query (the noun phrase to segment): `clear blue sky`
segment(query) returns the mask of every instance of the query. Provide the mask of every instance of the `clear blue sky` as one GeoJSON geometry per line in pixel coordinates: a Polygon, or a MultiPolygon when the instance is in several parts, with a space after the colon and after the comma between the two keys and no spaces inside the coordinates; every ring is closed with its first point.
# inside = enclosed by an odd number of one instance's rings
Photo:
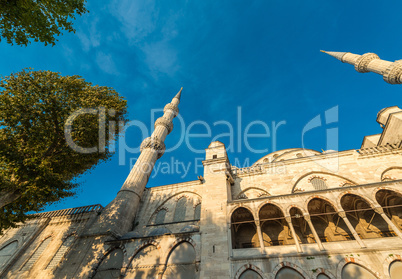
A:
{"type": "MultiPolygon", "coordinates": [[[[1,55],[0,74],[4,76],[28,67],[38,70],[51,70],[66,75],[78,75],[95,84],[113,87],[128,100],[129,118],[143,122],[149,129],[151,108],[162,108],[176,94],[180,87],[184,86],[180,112],[187,125],[201,119],[212,127],[212,137],[191,138],[190,144],[197,149],[205,149],[215,135],[228,132],[224,125],[212,126],[217,121],[228,121],[234,125],[236,135],[239,131],[236,126],[238,107],[242,110],[242,133],[247,124],[256,120],[266,122],[271,129],[273,122],[287,121],[277,130],[276,149],[301,147],[301,131],[308,121],[335,106],[339,106],[339,122],[329,124],[329,128],[337,128],[340,136],[339,150],[358,149],[365,135],[380,133],[381,129],[375,121],[377,112],[384,107],[401,104],[402,86],[385,84],[381,76],[372,73],[358,74],[353,68],[319,52],[319,50],[346,51],[358,54],[373,52],[386,60],[402,59],[401,1],[278,1],[179,1],[89,0],[86,7],[91,11],[75,21],[76,34],[64,34],[54,47],[33,43],[27,47],[11,46],[2,41],[0,45],[1,55]]],[[[109,161],[101,164],[79,179],[82,183],[75,198],[67,199],[46,209],[51,210],[99,203],[106,206],[114,197],[129,173],[129,157],[135,157],[139,154],[127,154],[126,164],[120,167],[117,154],[109,161]]],[[[196,179],[203,169],[194,170],[194,158],[201,158],[205,155],[192,153],[185,143],[176,150],[165,154],[158,163],[170,162],[172,158],[192,167],[185,177],[181,174],[159,175],[149,181],[150,187],[196,179]]],[[[251,138],[250,145],[255,149],[270,149],[262,154],[248,151],[242,142],[242,148],[229,153],[229,160],[252,163],[272,151],[272,138],[251,138]]],[[[306,135],[305,146],[317,150],[326,149],[325,126],[306,135]]],[[[138,146],[142,139],[139,128],[130,128],[125,138],[129,146],[138,146]]],[[[173,146],[179,139],[181,128],[176,118],[175,128],[166,141],[167,148],[173,146]]],[[[190,132],[204,134],[205,128],[196,124],[190,132]]],[[[262,126],[254,126],[249,132],[262,133],[262,126]]],[[[229,144],[229,138],[221,138],[222,143],[229,144]]],[[[239,141],[235,138],[236,148],[239,141]]]]}

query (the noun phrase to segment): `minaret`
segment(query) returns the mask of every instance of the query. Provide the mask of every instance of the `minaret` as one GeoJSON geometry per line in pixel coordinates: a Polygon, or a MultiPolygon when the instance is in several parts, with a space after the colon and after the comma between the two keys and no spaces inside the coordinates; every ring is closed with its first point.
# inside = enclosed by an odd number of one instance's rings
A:
{"type": "Polygon", "coordinates": [[[353,54],[349,52],[340,52],[324,51],[320,51],[334,57],[344,63],[347,63],[355,66],[355,70],[361,73],[372,72],[382,75],[384,80],[388,83],[393,84],[402,84],[402,60],[398,60],[394,62],[392,62],[380,59],[378,55],[373,53],[368,53],[361,55],[353,54]]]}
{"type": "Polygon", "coordinates": [[[165,146],[164,141],[166,137],[173,129],[173,125],[172,120],[179,114],[178,106],[180,100],[182,88],[172,100],[172,102],[167,104],[164,108],[164,115],[156,120],[155,125],[155,129],[151,136],[143,140],[140,147],[141,152],[134,166],[131,170],[126,180],[115,198],[102,212],[100,217],[97,221],[96,228],[92,233],[99,234],[104,234],[108,232],[116,235],[120,235],[126,232],[131,231],[133,224],[140,202],[143,193],[151,173],[156,162],[163,154],[165,150],[165,146]]]}

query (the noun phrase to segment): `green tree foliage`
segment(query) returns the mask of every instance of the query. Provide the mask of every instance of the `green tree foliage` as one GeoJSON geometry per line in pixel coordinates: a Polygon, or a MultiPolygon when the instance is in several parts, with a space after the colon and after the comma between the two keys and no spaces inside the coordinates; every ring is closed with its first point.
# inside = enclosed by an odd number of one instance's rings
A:
{"type": "Polygon", "coordinates": [[[75,18],[76,15],[81,15],[87,12],[85,5],[85,0],[0,0],[0,42],[2,37],[10,44],[16,43],[18,45],[27,45],[33,38],[35,42],[42,41],[45,45],[50,44],[54,45],[56,40],[55,37],[61,34],[61,30],[65,30],[69,32],[75,32],[70,20],[75,18]]]}
{"type": "Polygon", "coordinates": [[[118,136],[118,123],[125,123],[127,114],[126,102],[116,91],[110,88],[101,86],[95,86],[78,76],[65,76],[49,71],[35,71],[28,69],[2,78],[0,82],[0,230],[26,219],[25,212],[42,210],[45,205],[73,195],[77,185],[75,179],[99,163],[108,159],[112,154],[108,148],[108,144],[118,136]],[[68,144],[65,135],[65,128],[68,118],[75,112],[83,108],[103,108],[107,111],[104,121],[100,121],[102,114],[82,114],[75,118],[70,135],[76,145],[86,148],[99,146],[99,139],[105,136],[106,149],[102,152],[94,152],[86,154],[74,151],[68,144]],[[103,122],[105,126],[104,134],[99,132],[103,122]]]}

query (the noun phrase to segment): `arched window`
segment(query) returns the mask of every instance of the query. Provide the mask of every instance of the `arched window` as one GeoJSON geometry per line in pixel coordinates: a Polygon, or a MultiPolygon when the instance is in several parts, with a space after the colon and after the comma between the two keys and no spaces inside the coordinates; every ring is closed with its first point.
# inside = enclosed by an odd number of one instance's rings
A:
{"type": "Polygon", "coordinates": [[[377,213],[373,210],[366,200],[359,196],[352,194],[345,194],[341,199],[341,203],[342,207],[346,213],[348,219],[358,234],[362,239],[376,238],[392,236],[397,236],[389,227],[385,220],[377,213]]]}
{"type": "Polygon", "coordinates": [[[348,263],[343,267],[341,277],[343,279],[376,279],[377,277],[375,276],[365,268],[353,263],[348,263]]]}
{"type": "Polygon", "coordinates": [[[311,221],[321,241],[324,242],[350,240],[354,239],[352,234],[347,226],[343,220],[336,212],[334,208],[328,201],[318,198],[313,198],[308,204],[308,210],[311,217],[311,221]]]}
{"type": "Polygon", "coordinates": [[[231,217],[232,245],[233,249],[249,248],[253,248],[260,247],[260,245],[257,232],[256,227],[252,213],[246,208],[240,207],[234,211],[231,217]]]}
{"type": "Polygon", "coordinates": [[[196,205],[194,212],[194,220],[200,220],[201,210],[201,204],[197,204],[199,205],[196,205]]]}
{"type": "Polygon", "coordinates": [[[323,274],[319,274],[317,277],[317,279],[330,279],[327,275],[323,274]]]}
{"type": "Polygon", "coordinates": [[[169,257],[166,268],[163,278],[170,279],[192,279],[199,278],[198,271],[196,267],[196,253],[194,248],[191,244],[187,242],[183,242],[174,248],[169,257]]]}
{"type": "Polygon", "coordinates": [[[253,270],[247,269],[249,270],[244,271],[239,278],[240,279],[262,279],[262,278],[258,273],[253,270]]]}
{"type": "Polygon", "coordinates": [[[49,237],[42,242],[24,265],[21,270],[23,271],[27,271],[28,270],[32,267],[42,254],[50,242],[52,238],[50,237],[49,237]]]}
{"type": "Polygon", "coordinates": [[[283,267],[285,268],[280,269],[276,276],[275,275],[275,279],[305,279],[300,273],[293,269],[288,267],[283,267]]]}
{"type": "Polygon", "coordinates": [[[122,249],[116,249],[112,251],[103,259],[103,260],[98,267],[95,276],[92,278],[97,279],[115,279],[120,278],[121,272],[120,273],[123,262],[124,256],[122,249]]]}
{"type": "Polygon", "coordinates": [[[186,197],[181,197],[178,201],[176,207],[173,220],[175,222],[180,222],[185,220],[186,212],[187,201],[186,197]]]}
{"type": "Polygon", "coordinates": [[[71,235],[65,239],[54,256],[50,262],[47,267],[47,269],[51,269],[58,265],[61,260],[64,256],[71,245],[75,239],[75,235],[71,235]]]}
{"type": "Polygon", "coordinates": [[[266,204],[260,209],[259,216],[261,227],[262,236],[264,241],[264,247],[290,244],[294,244],[294,240],[291,234],[291,232],[285,219],[283,213],[280,208],[272,204],[266,204]]]}
{"type": "Polygon", "coordinates": [[[310,182],[313,186],[315,190],[321,190],[326,189],[328,188],[324,180],[320,178],[316,177],[315,177],[311,179],[310,182]]]}
{"type": "Polygon", "coordinates": [[[400,261],[396,261],[392,262],[389,268],[389,272],[391,279],[396,279],[401,278],[402,270],[402,262],[400,261]]]}
{"type": "Polygon", "coordinates": [[[18,245],[18,241],[14,241],[5,246],[0,249],[0,271],[2,267],[5,266],[17,249],[18,245]]]}
{"type": "Polygon", "coordinates": [[[159,210],[156,216],[155,220],[155,224],[163,224],[165,220],[165,218],[167,211],[166,209],[163,209],[159,210]]]}

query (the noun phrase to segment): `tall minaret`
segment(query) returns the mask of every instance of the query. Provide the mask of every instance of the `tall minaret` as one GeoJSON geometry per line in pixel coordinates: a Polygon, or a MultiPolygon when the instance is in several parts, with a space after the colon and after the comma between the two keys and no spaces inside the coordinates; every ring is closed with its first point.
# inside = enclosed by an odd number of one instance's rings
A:
{"type": "Polygon", "coordinates": [[[398,60],[394,62],[392,62],[380,59],[378,55],[373,53],[367,53],[362,55],[358,55],[347,52],[341,52],[321,51],[334,57],[344,63],[347,63],[355,66],[355,70],[361,73],[372,72],[382,75],[385,81],[391,84],[402,84],[402,60],[398,60]]]}
{"type": "Polygon", "coordinates": [[[114,200],[103,210],[91,232],[97,234],[103,234],[109,231],[110,233],[120,235],[131,230],[139,205],[143,193],[151,173],[156,162],[163,154],[165,150],[165,146],[164,141],[166,137],[173,129],[173,125],[172,120],[179,114],[178,106],[180,100],[182,88],[172,100],[172,102],[167,104],[164,108],[164,115],[156,120],[155,125],[155,129],[151,136],[143,140],[140,148],[141,152],[134,166],[131,170],[126,180],[114,200]]]}

